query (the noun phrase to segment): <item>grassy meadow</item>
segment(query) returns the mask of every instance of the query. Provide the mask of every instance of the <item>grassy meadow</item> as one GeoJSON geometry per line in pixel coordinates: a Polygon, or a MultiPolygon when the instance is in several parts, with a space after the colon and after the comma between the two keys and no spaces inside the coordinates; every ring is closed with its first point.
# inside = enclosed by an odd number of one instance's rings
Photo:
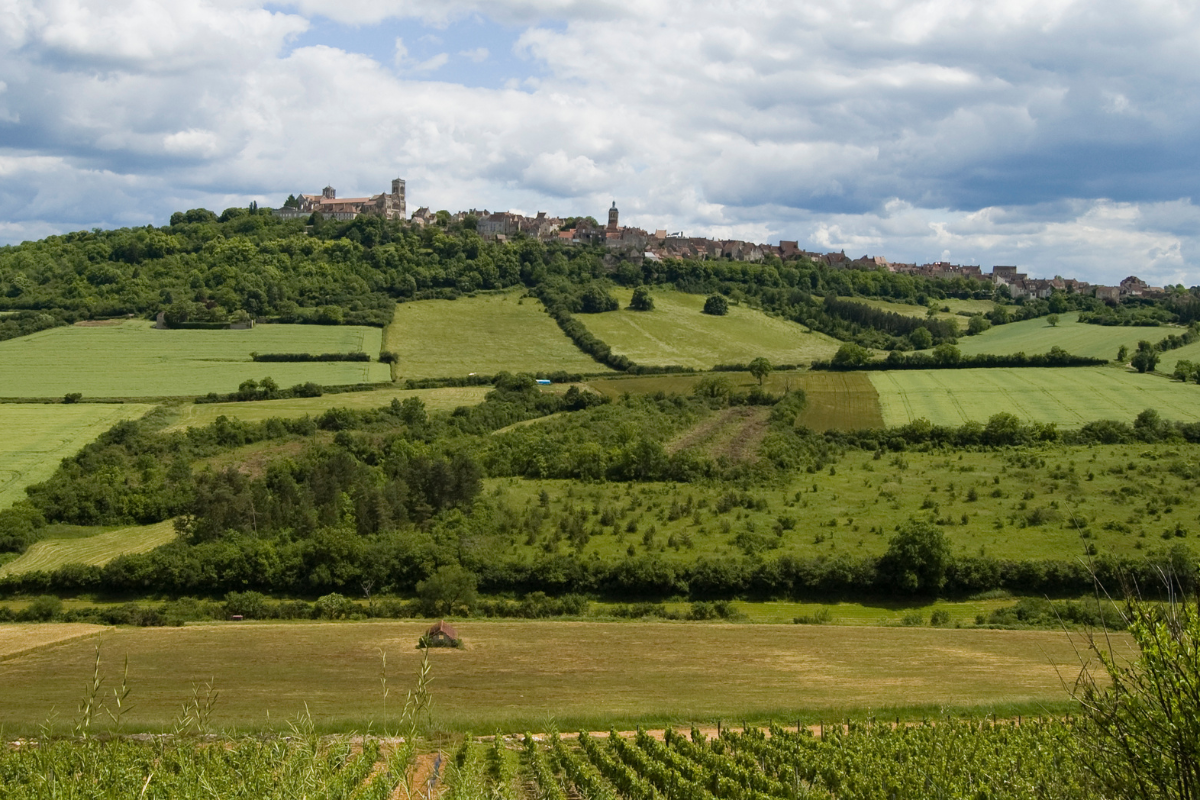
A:
{"type": "MultiPolygon", "coordinates": [[[[942,300],[933,300],[933,307],[937,309],[934,315],[937,319],[954,321],[964,332],[969,320],[959,312],[975,314],[980,313],[987,313],[994,309],[995,303],[990,300],[982,300],[949,298],[942,300]]],[[[914,304],[891,302],[886,300],[860,297],[840,297],[839,299],[864,304],[881,310],[924,319],[928,314],[928,307],[914,304]]]]}
{"type": "Polygon", "coordinates": [[[1075,560],[1088,550],[1135,558],[1154,549],[1181,544],[1200,550],[1194,523],[1200,515],[1200,489],[1186,447],[1131,445],[1100,448],[1060,447],[1029,454],[994,452],[888,454],[877,460],[871,452],[851,451],[829,471],[796,475],[780,485],[738,488],[723,484],[585,484],[551,480],[491,479],[485,495],[502,511],[518,518],[541,505],[546,519],[537,534],[484,543],[500,555],[533,558],[542,553],[567,552],[573,545],[559,533],[559,521],[584,514],[590,535],[580,553],[609,561],[650,553],[680,563],[750,554],[808,557],[845,553],[854,556],[883,554],[898,522],[912,517],[938,521],[955,554],[1019,560],[1075,560]]]}
{"type": "Polygon", "coordinates": [[[248,422],[256,422],[271,418],[295,418],[307,415],[318,416],[330,408],[346,408],[354,410],[366,410],[388,405],[394,400],[402,401],[414,397],[423,401],[428,411],[452,410],[460,406],[472,406],[482,402],[491,386],[452,387],[416,390],[384,389],[369,391],[328,394],[314,398],[296,398],[266,401],[190,404],[178,406],[176,419],[167,429],[172,430],[209,425],[221,416],[248,422]]]}
{"type": "Polygon", "coordinates": [[[985,421],[995,413],[1010,412],[1023,420],[1057,424],[1061,427],[1075,427],[1099,419],[1130,420],[1147,408],[1157,409],[1165,419],[1192,420],[1200,417],[1200,392],[1197,387],[1116,368],[1100,367],[1095,368],[1008,368],[986,369],[889,371],[868,373],[878,393],[885,424],[894,427],[922,417],[940,425],[959,425],[969,420],[985,421]]]}
{"type": "Polygon", "coordinates": [[[1053,326],[1043,317],[995,326],[980,334],[959,338],[958,346],[964,355],[991,354],[1005,355],[1020,352],[1031,354],[1047,353],[1054,346],[1060,347],[1072,354],[1114,360],[1120,346],[1127,345],[1132,351],[1141,338],[1155,342],[1171,333],[1178,333],[1181,329],[1169,326],[1150,328],[1093,325],[1079,322],[1077,313],[1063,313],[1057,326],[1053,326]]]}
{"type": "Polygon", "coordinates": [[[250,353],[309,352],[365,352],[376,358],[380,350],[382,330],[357,326],[261,325],[249,330],[155,330],[148,321],[134,320],[108,325],[79,325],[56,328],[0,343],[0,397],[18,398],[59,397],[71,392],[81,392],[85,398],[186,396],[236,391],[242,381],[270,376],[282,387],[310,381],[327,386],[390,381],[388,365],[375,362],[321,362],[253,363],[250,353]]]}
{"type": "Polygon", "coordinates": [[[47,538],[35,543],[15,560],[0,566],[0,576],[35,571],[49,571],[71,564],[103,565],[121,555],[146,552],[174,540],[176,536],[173,520],[169,520],[152,525],[124,528],[81,537],[59,538],[47,538]]]}
{"type": "Polygon", "coordinates": [[[595,336],[608,344],[616,353],[627,356],[636,363],[648,365],[677,365],[706,369],[718,364],[745,364],[760,356],[778,364],[806,364],[814,359],[831,358],[841,344],[827,335],[812,332],[797,324],[770,316],[748,307],[730,304],[727,316],[715,316],[702,314],[705,296],[660,289],[652,291],[655,307],[650,313],[628,310],[632,290],[618,289],[614,293],[622,305],[619,311],[576,315],[595,336]]]}
{"type": "Polygon", "coordinates": [[[83,446],[120,421],[137,418],[148,412],[153,406],[138,404],[0,404],[0,508],[5,508],[25,496],[24,487],[48,479],[63,458],[71,456],[83,446]]]}
{"type": "Polygon", "coordinates": [[[501,371],[520,372],[566,372],[598,373],[610,370],[579,350],[561,331],[537,299],[513,291],[501,294],[484,294],[452,300],[429,300],[398,304],[392,324],[387,328],[384,348],[400,355],[395,374],[402,378],[459,377],[474,373],[490,375],[501,371]]]}
{"type": "MultiPolygon", "coordinates": [[[[435,730],[509,731],[590,728],[685,721],[836,718],[849,713],[995,709],[1003,713],[1061,708],[1067,698],[1058,669],[1069,682],[1077,670],[1076,651],[1062,632],[681,623],[519,622],[455,621],[467,649],[432,652],[432,722],[435,730]]],[[[364,728],[397,713],[405,689],[413,683],[420,656],[415,644],[428,622],[375,622],[353,623],[231,623],[144,629],[122,628],[102,633],[101,664],[106,686],[119,684],[121,666],[127,656],[134,703],[125,719],[127,728],[157,730],[169,726],[195,685],[210,682],[220,693],[211,721],[220,728],[282,728],[307,708],[321,729],[364,728]],[[386,711],[381,689],[382,653],[386,653],[386,673],[393,696],[386,711]]],[[[34,730],[54,714],[67,726],[94,667],[96,637],[72,639],[0,661],[0,727],[11,733],[34,730]]],[[[0,652],[6,639],[27,626],[0,626],[0,652]]]]}

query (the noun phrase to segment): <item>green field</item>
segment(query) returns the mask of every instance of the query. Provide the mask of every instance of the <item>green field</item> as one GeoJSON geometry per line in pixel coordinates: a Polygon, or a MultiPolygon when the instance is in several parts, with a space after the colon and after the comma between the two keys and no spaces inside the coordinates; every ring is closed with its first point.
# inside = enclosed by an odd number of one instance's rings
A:
{"type": "Polygon", "coordinates": [[[989,354],[1005,355],[1020,352],[1032,355],[1048,352],[1054,346],[1060,347],[1072,354],[1114,360],[1121,344],[1135,350],[1138,339],[1146,339],[1155,342],[1171,333],[1179,333],[1182,329],[1175,327],[1143,328],[1092,325],[1078,322],[1078,313],[1063,313],[1057,326],[1051,326],[1044,317],[994,326],[984,333],[960,338],[957,345],[964,355],[989,354]]]}
{"type": "MultiPolygon", "coordinates": [[[[936,310],[934,317],[941,320],[949,320],[955,322],[962,331],[966,329],[968,319],[958,312],[964,312],[973,314],[990,312],[996,306],[992,300],[981,300],[949,298],[942,300],[932,300],[933,306],[936,310]]],[[[860,297],[840,297],[839,299],[863,304],[882,310],[913,317],[926,318],[928,314],[928,306],[893,302],[884,300],[860,297]]]]}
{"type": "Polygon", "coordinates": [[[616,353],[627,356],[636,363],[650,365],[678,365],[706,369],[718,364],[745,364],[757,357],[764,357],[776,364],[806,364],[814,359],[831,358],[841,343],[791,322],[772,317],[748,307],[730,304],[728,315],[718,317],[701,313],[706,296],[665,290],[653,290],[655,309],[649,313],[627,310],[632,291],[618,288],[614,293],[621,303],[621,310],[599,314],[576,315],[595,336],[609,345],[616,353]]]}
{"type": "Polygon", "coordinates": [[[519,372],[552,372],[561,370],[574,373],[600,373],[610,370],[579,350],[561,331],[537,299],[511,292],[447,300],[432,300],[404,303],[397,306],[393,323],[388,327],[385,349],[397,353],[400,359],[396,372],[401,378],[460,377],[474,373],[489,375],[502,371],[519,372]]]}
{"type": "MultiPolygon", "coordinates": [[[[636,722],[697,721],[837,716],[850,712],[898,713],[897,709],[1058,707],[1068,698],[1056,667],[1070,680],[1078,669],[1074,648],[1062,632],[686,623],[518,622],[455,621],[467,649],[432,652],[433,728],[442,730],[505,731],[542,730],[551,727],[597,729],[636,722]]],[[[211,722],[218,727],[283,728],[307,707],[321,729],[362,727],[383,717],[380,650],[386,653],[389,682],[400,695],[389,708],[394,715],[421,657],[414,644],[428,622],[366,622],[362,623],[231,623],[148,629],[121,628],[103,634],[102,667],[107,686],[120,684],[119,671],[127,655],[134,704],[125,720],[131,728],[160,729],[169,725],[195,684],[211,681],[220,694],[211,722]]],[[[8,733],[35,729],[55,712],[71,720],[95,659],[95,642],[89,637],[42,648],[0,662],[0,725],[8,733]]],[[[8,632],[18,636],[23,626],[0,626],[0,649],[8,632]]]]}
{"type": "Polygon", "coordinates": [[[152,408],[148,405],[134,404],[0,404],[0,508],[5,508],[25,496],[24,487],[47,479],[57,468],[61,459],[74,455],[79,449],[118,422],[140,417],[152,408]]]}
{"type": "Polygon", "coordinates": [[[1057,424],[1061,427],[1075,427],[1099,419],[1131,420],[1144,409],[1157,409],[1164,418],[1187,421],[1200,420],[1200,392],[1193,386],[1113,368],[1051,368],[883,371],[868,373],[877,390],[886,425],[902,425],[921,417],[940,425],[959,425],[969,420],[984,421],[997,412],[1013,413],[1023,420],[1057,424]]]}
{"type": "Polygon", "coordinates": [[[45,539],[35,543],[17,559],[0,567],[0,576],[36,571],[50,571],[69,564],[103,565],[121,555],[146,552],[169,542],[176,537],[173,521],[169,520],[154,525],[126,528],[79,538],[45,539]]]}
{"type": "Polygon", "coordinates": [[[281,400],[246,402],[190,404],[179,407],[177,420],[167,429],[171,430],[208,425],[221,416],[248,422],[256,422],[271,418],[294,418],[306,415],[317,416],[331,408],[346,408],[356,410],[367,410],[389,405],[394,399],[402,401],[413,397],[421,399],[429,411],[452,410],[460,406],[471,406],[482,402],[491,386],[453,387],[417,390],[384,389],[369,391],[328,394],[315,398],[296,398],[281,400]]]}
{"type": "Polygon", "coordinates": [[[492,543],[498,558],[535,558],[544,552],[569,553],[572,543],[554,534],[558,525],[583,508],[589,512],[587,525],[592,534],[580,548],[580,558],[597,558],[610,563],[629,557],[651,556],[674,563],[691,563],[703,558],[777,557],[787,555],[803,558],[847,554],[854,557],[883,555],[899,521],[913,518],[939,521],[955,555],[1020,560],[1076,560],[1090,544],[1097,552],[1135,559],[1154,549],[1181,544],[1200,550],[1200,541],[1189,535],[1200,512],[1200,483],[1186,475],[1200,451],[1196,446],[1127,445],[1102,448],[1056,447],[1040,451],[1037,459],[1022,462],[1005,452],[906,453],[875,459],[873,452],[849,451],[831,471],[798,474],[777,485],[734,489],[727,485],[654,483],[585,485],[559,480],[494,479],[487,481],[489,502],[496,506],[495,514],[519,518],[545,500],[545,529],[535,536],[516,535],[492,543]]]}
{"type": "Polygon", "coordinates": [[[17,398],[60,397],[71,392],[82,392],[85,398],[185,396],[236,391],[242,381],[270,376],[282,387],[310,381],[328,386],[390,380],[388,365],[375,362],[256,363],[251,360],[250,353],[306,352],[313,353],[362,351],[377,357],[383,332],[373,327],[297,325],[261,325],[249,330],[155,330],[149,322],[137,320],[114,325],[62,327],[0,343],[0,396],[17,398]]]}

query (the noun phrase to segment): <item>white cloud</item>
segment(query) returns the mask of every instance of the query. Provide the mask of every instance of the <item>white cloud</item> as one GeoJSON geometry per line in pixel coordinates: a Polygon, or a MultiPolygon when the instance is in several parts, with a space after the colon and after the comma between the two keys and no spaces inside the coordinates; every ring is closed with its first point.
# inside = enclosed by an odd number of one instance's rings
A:
{"type": "Polygon", "coordinates": [[[380,191],[393,176],[407,177],[413,206],[523,208],[597,215],[615,198],[629,224],[753,238],[806,238],[812,248],[861,249],[900,260],[927,260],[949,251],[956,258],[1046,264],[1044,272],[1182,274],[1199,269],[1200,221],[1189,198],[1200,175],[1195,132],[1200,129],[1200,12],[1191,6],[1132,2],[904,0],[815,0],[809,3],[682,4],[656,0],[511,0],[417,3],[410,0],[293,0],[275,12],[252,0],[199,0],[188,5],[155,0],[12,0],[0,6],[0,139],[24,157],[57,158],[51,171],[21,166],[15,187],[38,198],[31,208],[5,205],[10,218],[62,226],[164,219],[176,208],[264,201],[333,183],[345,195],[380,191]],[[362,26],[400,17],[410,41],[433,42],[417,23],[439,25],[435,55],[421,60],[397,37],[389,64],[324,43],[288,49],[315,14],[362,26]],[[473,88],[448,82],[470,70],[504,81],[504,52],[460,39],[456,23],[474,15],[522,28],[515,54],[536,64],[536,76],[511,77],[503,89],[473,88]],[[52,183],[93,189],[86,204],[52,183]]]}

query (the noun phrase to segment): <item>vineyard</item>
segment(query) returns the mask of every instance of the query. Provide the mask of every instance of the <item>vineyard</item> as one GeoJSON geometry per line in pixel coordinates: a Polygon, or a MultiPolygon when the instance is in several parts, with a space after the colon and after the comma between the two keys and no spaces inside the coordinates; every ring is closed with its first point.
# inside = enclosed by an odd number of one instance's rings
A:
{"type": "Polygon", "coordinates": [[[1071,726],[1061,721],[989,722],[945,720],[934,724],[894,727],[890,724],[854,723],[818,729],[749,728],[741,732],[725,730],[711,739],[693,727],[690,738],[668,728],[661,739],[640,730],[633,738],[612,732],[605,738],[582,733],[568,740],[552,734],[540,743],[527,734],[518,757],[497,741],[487,746],[467,740],[456,750],[443,778],[448,799],[558,800],[581,797],[590,800],[751,800],[837,798],[844,800],[931,797],[964,798],[1080,798],[1097,796],[1073,758],[1077,747],[1071,726]]]}

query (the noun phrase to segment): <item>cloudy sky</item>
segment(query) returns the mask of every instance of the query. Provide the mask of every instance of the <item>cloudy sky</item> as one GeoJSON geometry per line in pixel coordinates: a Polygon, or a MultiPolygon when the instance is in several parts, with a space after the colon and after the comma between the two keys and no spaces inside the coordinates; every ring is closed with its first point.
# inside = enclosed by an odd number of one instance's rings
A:
{"type": "Polygon", "coordinates": [[[1061,275],[1112,282],[1133,272],[1154,283],[1200,282],[1200,5],[1194,2],[1029,0],[838,0],[686,3],[679,0],[286,0],[0,0],[0,243],[84,228],[165,223],[172,211],[200,206],[279,205],[286,195],[333,185],[342,197],[379,193],[396,177],[407,178],[410,211],[420,206],[602,215],[615,199],[625,224],[763,241],[798,238],[807,249],[887,256],[891,260],[1021,265],[1037,276],[1061,275]]]}

